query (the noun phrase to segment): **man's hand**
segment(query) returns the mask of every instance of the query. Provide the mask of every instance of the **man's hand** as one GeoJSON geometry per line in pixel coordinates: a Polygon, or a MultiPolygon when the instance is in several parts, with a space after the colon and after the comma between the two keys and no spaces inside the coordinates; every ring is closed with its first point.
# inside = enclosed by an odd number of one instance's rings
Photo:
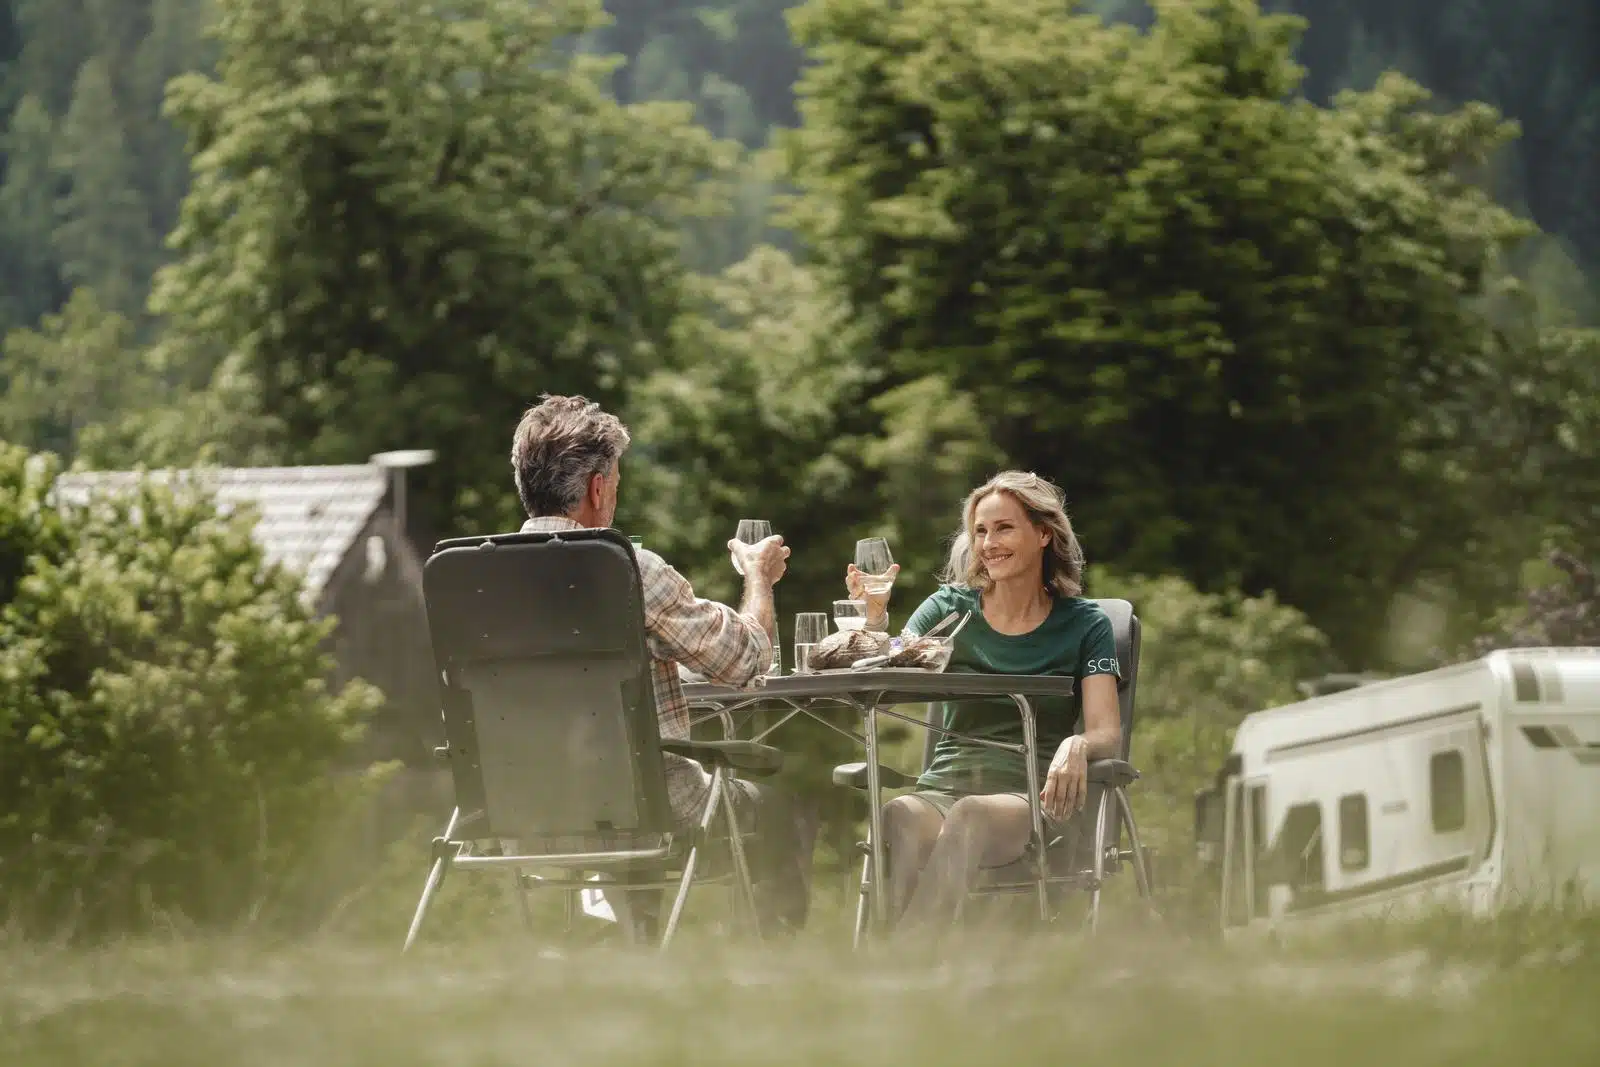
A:
{"type": "Polygon", "coordinates": [[[746,544],[735,539],[728,542],[730,552],[736,554],[743,568],[747,582],[761,583],[769,587],[776,584],[786,572],[786,563],[791,551],[783,542],[781,535],[773,535],[754,544],[746,544]]]}
{"type": "Polygon", "coordinates": [[[1041,808],[1057,821],[1061,821],[1081,811],[1088,797],[1088,742],[1082,735],[1073,735],[1066,738],[1058,749],[1050,765],[1046,782],[1040,793],[1041,808]]]}

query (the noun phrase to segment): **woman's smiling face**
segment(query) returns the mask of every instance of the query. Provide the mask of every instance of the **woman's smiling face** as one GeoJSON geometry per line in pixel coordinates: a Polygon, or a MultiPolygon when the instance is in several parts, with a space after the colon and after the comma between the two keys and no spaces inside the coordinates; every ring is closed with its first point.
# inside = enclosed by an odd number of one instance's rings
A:
{"type": "Polygon", "coordinates": [[[993,583],[1027,577],[1042,581],[1042,555],[1050,539],[1049,533],[1036,527],[1018,501],[1009,492],[995,491],[978,501],[973,514],[972,550],[993,583]]]}

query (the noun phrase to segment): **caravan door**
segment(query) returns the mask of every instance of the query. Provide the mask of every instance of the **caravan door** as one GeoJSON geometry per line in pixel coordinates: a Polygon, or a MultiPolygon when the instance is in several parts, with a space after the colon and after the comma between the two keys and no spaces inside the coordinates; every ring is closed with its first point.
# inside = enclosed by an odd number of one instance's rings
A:
{"type": "Polygon", "coordinates": [[[1221,919],[1224,930],[1247,925],[1254,919],[1267,916],[1267,888],[1257,878],[1258,860],[1265,848],[1268,780],[1264,777],[1242,778],[1235,776],[1226,779],[1223,786],[1224,812],[1222,839],[1221,902],[1221,919]]]}
{"type": "Polygon", "coordinates": [[[1282,746],[1267,755],[1275,783],[1296,783],[1295,796],[1284,795],[1275,807],[1273,881],[1290,886],[1286,912],[1309,914],[1387,906],[1398,901],[1425,898],[1441,887],[1451,891],[1488,856],[1494,838],[1495,812],[1480,704],[1472,703],[1422,710],[1371,729],[1282,746]]]}

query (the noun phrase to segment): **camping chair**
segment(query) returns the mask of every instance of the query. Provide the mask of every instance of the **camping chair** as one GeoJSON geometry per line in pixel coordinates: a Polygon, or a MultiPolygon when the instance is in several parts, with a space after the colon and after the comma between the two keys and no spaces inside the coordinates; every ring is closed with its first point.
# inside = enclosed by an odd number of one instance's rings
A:
{"type": "MultiPolygon", "coordinates": [[[[1127,760],[1131,749],[1142,626],[1129,601],[1118,599],[1095,600],[1112,622],[1122,676],[1118,685],[1122,741],[1121,758],[1092,761],[1089,766],[1089,794],[1082,814],[1070,821],[1063,834],[1047,842],[1035,840],[1022,858],[1011,864],[985,872],[985,879],[972,893],[976,896],[1032,892],[1040,896],[1041,918],[1048,918],[1046,901],[1059,898],[1061,888],[1071,888],[1090,893],[1086,927],[1092,932],[1098,927],[1101,892],[1106,876],[1119,870],[1123,861],[1133,865],[1139,895],[1149,903],[1152,889],[1148,857],[1140,839],[1126,787],[1141,776],[1127,760]],[[1083,816],[1093,812],[1093,838],[1086,858],[1081,847],[1083,816]],[[1125,850],[1118,847],[1125,826],[1130,847],[1125,850]],[[1037,859],[1041,845],[1047,861],[1041,865],[1037,859]]],[[[871,892],[870,842],[860,842],[863,859],[854,938],[858,947],[866,934],[871,892]]],[[[836,785],[865,789],[867,764],[858,762],[836,766],[832,778],[836,785]]],[[[914,786],[917,777],[880,766],[880,780],[886,789],[914,786]]],[[[930,765],[939,735],[930,730],[925,738],[922,767],[930,765]]],[[[938,714],[938,704],[928,704],[928,721],[938,714]]],[[[1038,759],[1037,751],[1025,754],[1025,758],[1038,759]]]]}
{"type": "Polygon", "coordinates": [[[446,743],[439,751],[452,774],[457,804],[443,834],[432,842],[432,865],[404,946],[414,944],[439,884],[450,871],[512,870],[519,894],[533,887],[566,890],[570,922],[573,900],[584,887],[628,894],[677,890],[659,944],[664,950],[673,937],[691,886],[705,882],[729,884],[752,926],[757,922],[753,887],[727,782],[737,772],[763,777],[781,769],[782,752],[750,741],[666,741],[659,736],[644,624],[642,578],[629,540],[613,529],[594,529],[457,538],[440,542],[424,568],[424,595],[440,687],[446,743]],[[696,825],[686,833],[673,827],[661,754],[665,751],[698,760],[710,771],[710,792],[696,825]],[[701,869],[701,859],[720,812],[731,871],[712,873],[701,869]],[[524,867],[556,869],[563,877],[523,875],[524,867]],[[611,879],[600,884],[583,879],[587,872],[611,879]]]}

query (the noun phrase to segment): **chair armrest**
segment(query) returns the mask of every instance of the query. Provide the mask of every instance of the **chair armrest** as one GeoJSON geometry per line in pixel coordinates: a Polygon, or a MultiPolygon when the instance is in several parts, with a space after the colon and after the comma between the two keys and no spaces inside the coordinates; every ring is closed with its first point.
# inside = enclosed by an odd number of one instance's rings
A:
{"type": "MultiPolygon", "coordinates": [[[[832,775],[832,780],[835,785],[865,790],[868,785],[868,766],[866,762],[854,762],[835,766],[832,775]]],[[[917,779],[887,766],[879,765],[880,786],[887,788],[902,788],[913,784],[917,779]]]]}
{"type": "Polygon", "coordinates": [[[1140,778],[1140,773],[1129,763],[1116,759],[1103,759],[1090,762],[1088,768],[1088,780],[1092,783],[1109,786],[1116,788],[1123,787],[1140,778]]]}
{"type": "Polygon", "coordinates": [[[661,751],[674,753],[710,765],[719,765],[754,776],[770,776],[782,769],[785,754],[776,748],[748,740],[703,741],[697,740],[663,740],[660,744],[661,751]]]}

